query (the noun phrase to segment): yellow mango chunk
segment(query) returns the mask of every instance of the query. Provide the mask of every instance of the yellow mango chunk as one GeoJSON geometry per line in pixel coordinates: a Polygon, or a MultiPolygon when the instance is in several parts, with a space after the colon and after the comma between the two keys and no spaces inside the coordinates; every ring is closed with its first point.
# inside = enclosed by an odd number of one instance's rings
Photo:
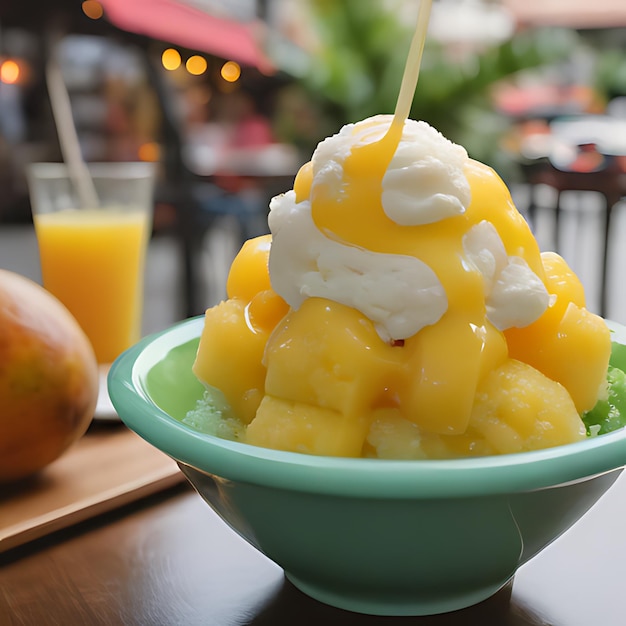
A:
{"type": "Polygon", "coordinates": [[[610,331],[603,319],[584,308],[585,298],[584,290],[580,281],[561,257],[554,253],[543,253],[542,258],[545,269],[547,288],[552,297],[552,303],[539,319],[525,328],[512,328],[505,331],[510,356],[534,367],[550,378],[560,383],[569,391],[579,413],[592,409],[604,384],[611,351],[610,331]]]}
{"type": "Polygon", "coordinates": [[[206,310],[204,326],[193,368],[194,375],[203,383],[220,389],[238,418],[247,423],[253,418],[264,392],[265,368],[262,362],[268,332],[254,330],[246,321],[246,304],[240,299],[231,299],[206,310]]]}
{"type": "Polygon", "coordinates": [[[599,394],[605,383],[611,348],[610,332],[603,319],[585,309],[570,303],[566,309],[564,316],[552,331],[544,333],[533,344],[528,340],[524,341],[523,333],[514,333],[515,341],[509,341],[510,355],[531,365],[553,380],[562,384],[569,392],[579,413],[589,410],[596,404],[599,394]]]}
{"type": "Polygon", "coordinates": [[[583,423],[567,390],[529,365],[509,358],[504,364],[490,373],[483,381],[478,388],[468,431],[479,435],[498,453],[505,454],[551,447],[585,439],[586,435],[583,423]]]}
{"type": "Polygon", "coordinates": [[[334,410],[286,400],[265,395],[260,405],[256,416],[247,429],[246,442],[253,445],[288,451],[319,455],[350,457],[360,457],[369,424],[361,417],[346,417],[334,410]]]}
{"type": "Polygon", "coordinates": [[[248,303],[257,293],[270,289],[271,285],[268,266],[271,243],[271,235],[263,235],[246,241],[236,256],[232,263],[227,279],[226,289],[229,298],[238,298],[248,303]]]}
{"type": "Polygon", "coordinates": [[[552,297],[551,304],[543,315],[531,325],[523,328],[512,328],[505,331],[510,356],[531,365],[553,380],[559,382],[570,392],[579,413],[592,409],[605,382],[611,348],[610,332],[603,319],[584,308],[584,290],[580,281],[560,256],[554,253],[543,253],[542,258],[545,268],[546,286],[552,297]]]}
{"type": "Polygon", "coordinates": [[[548,339],[542,350],[541,365],[545,374],[561,383],[569,392],[579,413],[593,409],[606,382],[606,374],[611,352],[611,342],[610,331],[602,318],[572,303],[568,307],[555,335],[548,339]]]}
{"type": "Polygon", "coordinates": [[[267,368],[266,393],[274,397],[336,411],[347,416],[362,415],[372,407],[392,404],[396,401],[391,390],[399,377],[403,348],[391,346],[380,339],[371,321],[352,308],[320,298],[308,298],[298,311],[289,313],[276,328],[267,347],[265,356],[267,368]]]}
{"type": "Polygon", "coordinates": [[[493,326],[487,319],[484,325],[473,330],[481,338],[482,344],[478,380],[480,381],[491,371],[502,364],[508,357],[508,347],[504,334],[493,326]]]}
{"type": "Polygon", "coordinates": [[[579,307],[585,307],[586,305],[584,288],[579,278],[571,269],[563,258],[555,252],[542,252],[541,257],[545,273],[545,283],[549,293],[555,295],[560,303],[562,314],[568,303],[572,302],[579,307]]]}
{"type": "Polygon", "coordinates": [[[402,412],[405,417],[427,431],[444,434],[459,434],[465,432],[469,421],[477,385],[482,377],[507,357],[506,343],[501,333],[487,322],[482,326],[471,325],[464,316],[448,313],[435,325],[424,328],[407,342],[407,350],[414,351],[409,360],[409,366],[414,378],[401,397],[402,412]]]}
{"type": "Polygon", "coordinates": [[[467,428],[479,375],[480,356],[482,349],[482,342],[468,322],[460,316],[447,314],[436,324],[425,328],[413,338],[415,342],[415,354],[411,361],[411,368],[415,376],[413,383],[407,391],[407,397],[403,399],[403,414],[423,429],[437,433],[462,433],[467,428]]]}

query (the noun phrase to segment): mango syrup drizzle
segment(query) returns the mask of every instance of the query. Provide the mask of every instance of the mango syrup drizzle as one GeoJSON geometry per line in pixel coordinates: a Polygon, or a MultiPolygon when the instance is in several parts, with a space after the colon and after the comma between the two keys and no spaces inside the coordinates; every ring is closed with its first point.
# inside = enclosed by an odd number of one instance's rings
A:
{"type": "Polygon", "coordinates": [[[416,229],[400,226],[387,217],[382,206],[382,183],[384,175],[400,143],[405,122],[408,118],[419,76],[432,4],[432,0],[421,0],[419,8],[416,27],[411,43],[391,124],[383,137],[353,148],[343,164],[344,174],[342,187],[338,189],[318,184],[311,190],[312,170],[310,162],[297,177],[294,186],[298,197],[310,196],[312,215],[317,227],[329,237],[374,251],[414,254],[416,229]],[[381,244],[390,241],[395,242],[392,249],[381,249],[381,244]],[[362,212],[365,206],[371,207],[366,217],[362,212]],[[336,210],[338,202],[342,204],[341,211],[336,210]]]}

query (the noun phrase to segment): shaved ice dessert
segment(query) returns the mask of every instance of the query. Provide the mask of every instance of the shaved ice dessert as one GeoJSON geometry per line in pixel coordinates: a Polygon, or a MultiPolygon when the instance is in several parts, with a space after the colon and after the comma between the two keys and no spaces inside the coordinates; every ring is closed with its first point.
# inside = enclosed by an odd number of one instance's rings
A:
{"type": "Polygon", "coordinates": [[[310,161],[301,168],[290,191],[271,200],[269,218],[271,234],[248,241],[233,262],[227,282],[228,299],[208,310],[193,371],[209,390],[200,408],[210,432],[254,445],[309,454],[406,459],[448,458],[521,452],[584,440],[595,428],[582,420],[598,405],[609,402],[610,332],[604,320],[586,309],[584,291],[578,278],[557,253],[541,253],[528,225],[513,204],[507,187],[491,168],[469,158],[463,147],[453,144],[425,122],[406,120],[394,139],[391,116],[380,115],[348,126],[319,144],[310,161]]]}

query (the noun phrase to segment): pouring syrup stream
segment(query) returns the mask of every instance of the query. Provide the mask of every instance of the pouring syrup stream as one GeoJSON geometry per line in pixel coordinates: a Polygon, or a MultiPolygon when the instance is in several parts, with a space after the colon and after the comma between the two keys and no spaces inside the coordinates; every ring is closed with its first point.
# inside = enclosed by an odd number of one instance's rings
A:
{"type": "Polygon", "coordinates": [[[345,172],[351,175],[365,175],[381,180],[400,143],[405,122],[408,119],[418,79],[428,27],[432,4],[432,0],[421,0],[417,17],[416,28],[410,46],[393,117],[390,125],[383,137],[376,141],[354,148],[351,155],[344,164],[345,172]]]}
{"type": "Polygon", "coordinates": [[[421,0],[418,13],[416,29],[412,39],[405,67],[392,123],[388,133],[395,132],[402,129],[405,121],[409,116],[412,102],[417,85],[423,54],[432,4],[432,0],[421,0]]]}

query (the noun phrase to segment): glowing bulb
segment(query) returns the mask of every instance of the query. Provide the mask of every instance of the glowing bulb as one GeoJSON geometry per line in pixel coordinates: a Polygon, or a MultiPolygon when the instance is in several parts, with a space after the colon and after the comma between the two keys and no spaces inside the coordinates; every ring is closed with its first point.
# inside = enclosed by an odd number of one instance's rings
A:
{"type": "Polygon", "coordinates": [[[241,74],[241,70],[240,65],[233,61],[227,61],[222,67],[220,72],[223,79],[229,82],[236,82],[239,78],[241,74]]]}
{"type": "Polygon", "coordinates": [[[160,148],[158,144],[154,142],[147,142],[139,146],[138,152],[138,156],[141,161],[154,162],[159,161],[160,157],[160,148]]]}
{"type": "Polygon", "coordinates": [[[171,71],[175,70],[179,68],[181,64],[181,57],[179,52],[176,49],[170,48],[164,51],[161,58],[162,64],[165,69],[171,71]]]}
{"type": "Polygon", "coordinates": [[[207,61],[202,56],[198,55],[193,55],[187,60],[186,64],[186,68],[189,73],[193,75],[201,75],[206,71],[207,67],[207,61]]]}
{"type": "Polygon", "coordinates": [[[85,0],[82,4],[82,9],[84,14],[91,19],[96,20],[101,18],[104,13],[102,5],[96,0],[85,0]]]}
{"type": "Polygon", "coordinates": [[[20,70],[19,66],[15,61],[11,60],[5,60],[0,66],[0,81],[9,84],[14,84],[18,81],[20,74],[20,70]]]}

